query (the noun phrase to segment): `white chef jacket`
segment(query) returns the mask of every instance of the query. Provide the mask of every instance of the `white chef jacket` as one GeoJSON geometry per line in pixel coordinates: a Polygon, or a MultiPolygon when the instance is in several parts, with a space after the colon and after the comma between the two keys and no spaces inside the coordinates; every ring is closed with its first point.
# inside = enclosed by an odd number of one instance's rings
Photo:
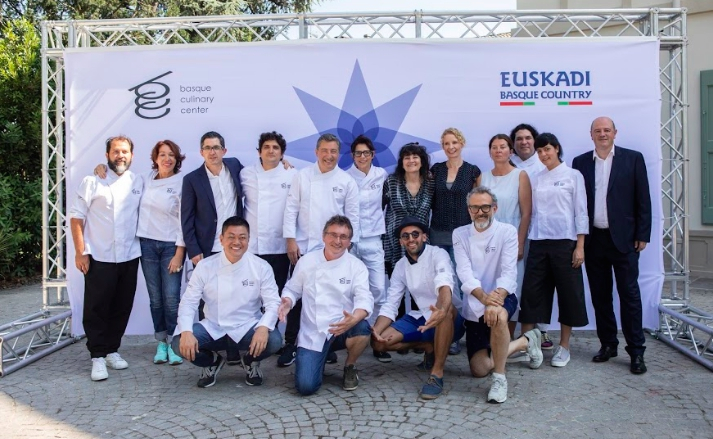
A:
{"type": "Polygon", "coordinates": [[[613,146],[609,153],[605,159],[600,159],[595,150],[593,153],[593,159],[595,163],[595,182],[594,201],[593,224],[596,228],[605,229],[609,228],[607,205],[607,196],[610,176],[615,150],[613,146]]]}
{"type": "Polygon", "coordinates": [[[466,299],[462,312],[465,319],[477,322],[484,313],[484,305],[471,292],[480,286],[487,294],[498,288],[504,289],[510,294],[515,294],[517,289],[518,234],[516,228],[509,224],[500,222],[494,219],[490,227],[482,232],[477,231],[472,223],[455,229],[453,233],[453,242],[456,265],[456,271],[462,284],[461,288],[466,299]]]}
{"type": "Polygon", "coordinates": [[[367,267],[360,260],[347,252],[338,259],[327,261],[322,250],[317,250],[306,254],[299,259],[292,275],[282,292],[282,297],[290,298],[293,306],[300,298],[302,299],[301,322],[298,338],[298,347],[321,352],[326,341],[332,337],[329,325],[340,321],[344,318],[343,310],[352,313],[358,309],[367,311],[367,317],[372,313],[374,301],[369,287],[367,267]]]}
{"type": "Polygon", "coordinates": [[[544,164],[540,161],[537,152],[531,156],[531,157],[524,161],[520,159],[516,154],[511,157],[512,162],[520,169],[525,170],[531,180],[533,175],[541,171],[546,168],[544,164]]]}
{"type": "Polygon", "coordinates": [[[346,172],[354,178],[357,183],[359,191],[359,218],[360,230],[355,230],[355,234],[362,238],[381,236],[386,232],[385,227],[385,222],[382,204],[383,189],[384,183],[388,175],[384,169],[372,165],[369,171],[366,175],[353,164],[346,172]]]}
{"type": "Polygon", "coordinates": [[[546,168],[533,176],[532,183],[532,216],[530,224],[528,239],[533,240],[553,240],[564,239],[577,240],[577,234],[589,234],[589,223],[584,178],[579,171],[568,167],[565,163],[561,163],[551,171],[546,168]]]}
{"type": "Polygon", "coordinates": [[[180,301],[178,313],[178,333],[186,331],[192,332],[193,322],[201,299],[205,301],[204,312],[205,318],[199,322],[215,341],[227,334],[237,344],[251,328],[263,326],[271,330],[275,328],[280,300],[272,269],[267,262],[247,251],[234,265],[227,258],[223,251],[200,261],[193,272],[186,290],[180,301]],[[260,310],[264,306],[264,314],[260,310]]]}
{"type": "Polygon", "coordinates": [[[127,170],[120,176],[108,168],[106,179],[101,179],[96,176],[88,176],[83,179],[77,191],[69,211],[69,217],[84,220],[84,227],[85,255],[90,254],[97,261],[109,263],[119,263],[129,261],[141,256],[140,244],[136,235],[138,223],[139,207],[143,189],[143,178],[127,170]]]}
{"type": "Polygon", "coordinates": [[[267,172],[260,163],[241,169],[240,177],[244,198],[244,216],[250,227],[249,252],[260,255],[277,254],[286,254],[286,242],[283,236],[283,221],[287,197],[293,179],[297,172],[294,168],[286,169],[280,164],[267,172]]]}
{"type": "Polygon", "coordinates": [[[237,191],[229,170],[222,162],[221,164],[222,168],[218,175],[213,175],[206,165],[204,164],[214,198],[216,210],[217,220],[216,232],[212,252],[218,252],[222,251],[222,246],[220,242],[220,236],[222,233],[222,225],[227,219],[236,215],[237,197],[237,191]]]}
{"type": "Polygon", "coordinates": [[[460,308],[460,298],[454,293],[454,276],[451,262],[448,254],[444,249],[426,244],[416,263],[411,263],[405,255],[396,264],[390,280],[390,285],[387,291],[386,303],[382,307],[379,314],[395,321],[401,299],[407,289],[418,306],[419,310],[413,310],[408,314],[417,319],[422,315],[427,321],[431,315],[430,305],[436,305],[440,286],[448,286],[452,291],[452,303],[456,308],[460,308]]]}
{"type": "Polygon", "coordinates": [[[185,247],[183,237],[180,218],[180,205],[183,175],[175,174],[167,178],[155,179],[158,172],[154,170],[144,175],[143,193],[140,204],[137,236],[164,242],[174,242],[178,246],[185,247]]]}
{"type": "Polygon", "coordinates": [[[323,247],[322,231],[328,219],[335,215],[344,215],[351,221],[354,232],[352,242],[358,242],[360,226],[359,221],[359,191],[356,183],[352,177],[338,167],[331,171],[322,174],[317,163],[301,170],[295,175],[288,196],[284,215],[283,238],[295,238],[301,253],[303,254],[323,247]]]}

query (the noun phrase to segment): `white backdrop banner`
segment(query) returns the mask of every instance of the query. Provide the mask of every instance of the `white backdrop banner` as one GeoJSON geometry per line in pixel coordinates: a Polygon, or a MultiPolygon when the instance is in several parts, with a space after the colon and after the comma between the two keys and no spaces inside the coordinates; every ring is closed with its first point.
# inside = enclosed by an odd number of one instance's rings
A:
{"type": "MultiPolygon", "coordinates": [[[[226,138],[227,156],[236,156],[245,164],[255,163],[259,133],[276,130],[284,135],[288,143],[286,157],[299,168],[313,162],[316,140],[321,133],[332,132],[342,139],[342,153],[348,152],[352,139],[362,133],[375,140],[376,164],[392,171],[401,145],[417,140],[431,152],[432,163],[446,160],[439,143],[443,129],[457,126],[468,140],[463,157],[488,172],[492,167],[486,142],[496,133],[507,133],[520,122],[532,124],[541,132],[551,132],[559,136],[568,165],[575,156],[594,148],[588,132],[593,118],[605,115],[613,118],[619,131],[616,144],[643,152],[648,167],[654,216],[652,242],[642,254],[640,279],[646,328],[658,326],[657,308],[663,281],[662,238],[659,64],[659,43],[651,38],[601,39],[554,40],[496,39],[432,41],[414,40],[395,41],[355,40],[273,42],[217,45],[69,50],[65,51],[67,103],[67,191],[72,194],[97,163],[105,163],[104,139],[122,133],[135,140],[133,171],[141,173],[150,170],[150,149],[161,138],[177,142],[187,156],[182,169],[187,172],[203,164],[199,152],[199,136],[208,131],[218,131],[226,138]]],[[[127,334],[153,334],[146,289],[141,277],[127,334]]],[[[83,302],[83,275],[72,265],[68,269],[68,287],[73,314],[73,334],[83,334],[81,322],[83,302]]],[[[68,261],[73,261],[74,247],[67,238],[68,261]]],[[[346,168],[351,162],[349,154],[344,154],[339,165],[346,168]]],[[[589,305],[590,328],[594,328],[594,313],[589,305]]]]}

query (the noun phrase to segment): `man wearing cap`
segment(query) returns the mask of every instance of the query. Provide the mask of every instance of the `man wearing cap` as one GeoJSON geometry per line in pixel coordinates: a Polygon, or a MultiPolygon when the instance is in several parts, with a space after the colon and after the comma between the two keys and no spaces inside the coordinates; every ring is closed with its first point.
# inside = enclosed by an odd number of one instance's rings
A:
{"type": "Polygon", "coordinates": [[[395,231],[406,254],[395,265],[387,292],[386,302],[381,309],[372,331],[373,348],[381,352],[412,348],[425,348],[424,360],[416,367],[420,370],[430,371],[429,378],[420,391],[421,399],[435,399],[442,393],[444,368],[450,344],[461,337],[464,330],[463,319],[459,315],[453,302],[459,300],[453,293],[453,271],[449,256],[445,250],[426,244],[428,228],[418,218],[406,216],[395,231]],[[403,317],[395,321],[400,301],[407,289],[419,309],[413,309],[403,317]]]}
{"type": "Polygon", "coordinates": [[[536,327],[515,340],[511,341],[507,322],[518,308],[517,291],[518,232],[514,226],[497,221],[494,217],[497,210],[497,198],[487,187],[478,187],[471,190],[467,199],[468,208],[472,223],[455,229],[453,233],[453,243],[458,277],[461,281],[464,295],[463,312],[465,319],[467,351],[471,373],[476,377],[485,377],[492,371],[492,382],[487,402],[502,403],[507,399],[507,381],[505,375],[506,358],[514,352],[527,350],[531,368],[538,368],[543,360],[540,332],[536,327]]]}

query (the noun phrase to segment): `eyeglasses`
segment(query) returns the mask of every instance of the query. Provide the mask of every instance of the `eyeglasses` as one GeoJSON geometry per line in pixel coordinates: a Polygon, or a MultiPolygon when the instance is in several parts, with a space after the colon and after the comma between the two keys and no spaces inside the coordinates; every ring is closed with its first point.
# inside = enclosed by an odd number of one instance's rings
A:
{"type": "Polygon", "coordinates": [[[353,155],[356,157],[371,157],[373,154],[373,152],[369,150],[366,150],[362,151],[354,151],[353,155]]]}
{"type": "Polygon", "coordinates": [[[221,150],[224,149],[221,145],[214,145],[212,146],[205,146],[201,147],[201,150],[206,152],[211,151],[216,151],[216,152],[221,150]]]}
{"type": "Polygon", "coordinates": [[[487,204],[485,205],[468,205],[468,208],[471,213],[478,213],[479,210],[484,213],[486,214],[490,212],[492,208],[492,205],[487,204]]]}
{"type": "Polygon", "coordinates": [[[335,240],[348,241],[352,238],[349,236],[345,234],[341,234],[341,235],[334,232],[326,232],[325,235],[335,240]]]}
{"type": "Polygon", "coordinates": [[[421,234],[421,232],[417,231],[413,231],[409,233],[402,233],[400,236],[400,238],[404,240],[408,240],[409,238],[410,237],[414,239],[418,239],[421,234]]]}

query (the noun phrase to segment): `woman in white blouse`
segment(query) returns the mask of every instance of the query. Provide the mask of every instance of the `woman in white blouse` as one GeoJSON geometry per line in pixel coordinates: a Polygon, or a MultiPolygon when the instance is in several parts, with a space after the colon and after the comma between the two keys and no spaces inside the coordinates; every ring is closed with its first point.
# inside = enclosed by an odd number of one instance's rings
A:
{"type": "MultiPolygon", "coordinates": [[[[141,251],[141,265],[148,291],[155,336],[159,343],[153,360],[155,364],[167,363],[177,365],[182,363],[182,358],[174,353],[171,347],[171,341],[176,327],[181,285],[181,272],[185,257],[185,245],[183,239],[179,215],[182,184],[181,165],[185,158],[177,144],[170,140],[160,140],[151,150],[152,170],[143,176],[144,181],[139,213],[137,235],[140,239],[141,251]]],[[[106,172],[105,165],[98,165],[94,172],[103,179],[106,172]]]]}
{"type": "Polygon", "coordinates": [[[584,261],[584,237],[588,233],[589,227],[584,180],[580,172],[569,167],[562,160],[563,148],[554,134],[542,133],[535,139],[535,150],[546,168],[532,176],[532,216],[529,232],[530,245],[523,283],[521,307],[519,318],[523,332],[533,329],[536,323],[550,323],[555,287],[558,295],[559,319],[561,326],[561,337],[559,345],[555,351],[550,365],[563,368],[570,360],[569,344],[572,327],[579,327],[588,325],[584,294],[584,287],[581,267],[584,261]]]}
{"type": "MultiPolygon", "coordinates": [[[[498,200],[498,208],[495,214],[495,220],[513,225],[518,231],[518,248],[517,279],[518,287],[516,291],[516,297],[520,300],[522,288],[522,282],[525,270],[524,261],[525,246],[532,212],[532,192],[529,177],[525,171],[516,167],[511,160],[514,150],[513,141],[505,134],[497,134],[489,141],[489,153],[494,165],[493,169],[482,174],[481,185],[489,188],[496,196],[498,200]]],[[[513,337],[517,321],[518,310],[513,315],[509,325],[511,337],[513,337]]]]}

